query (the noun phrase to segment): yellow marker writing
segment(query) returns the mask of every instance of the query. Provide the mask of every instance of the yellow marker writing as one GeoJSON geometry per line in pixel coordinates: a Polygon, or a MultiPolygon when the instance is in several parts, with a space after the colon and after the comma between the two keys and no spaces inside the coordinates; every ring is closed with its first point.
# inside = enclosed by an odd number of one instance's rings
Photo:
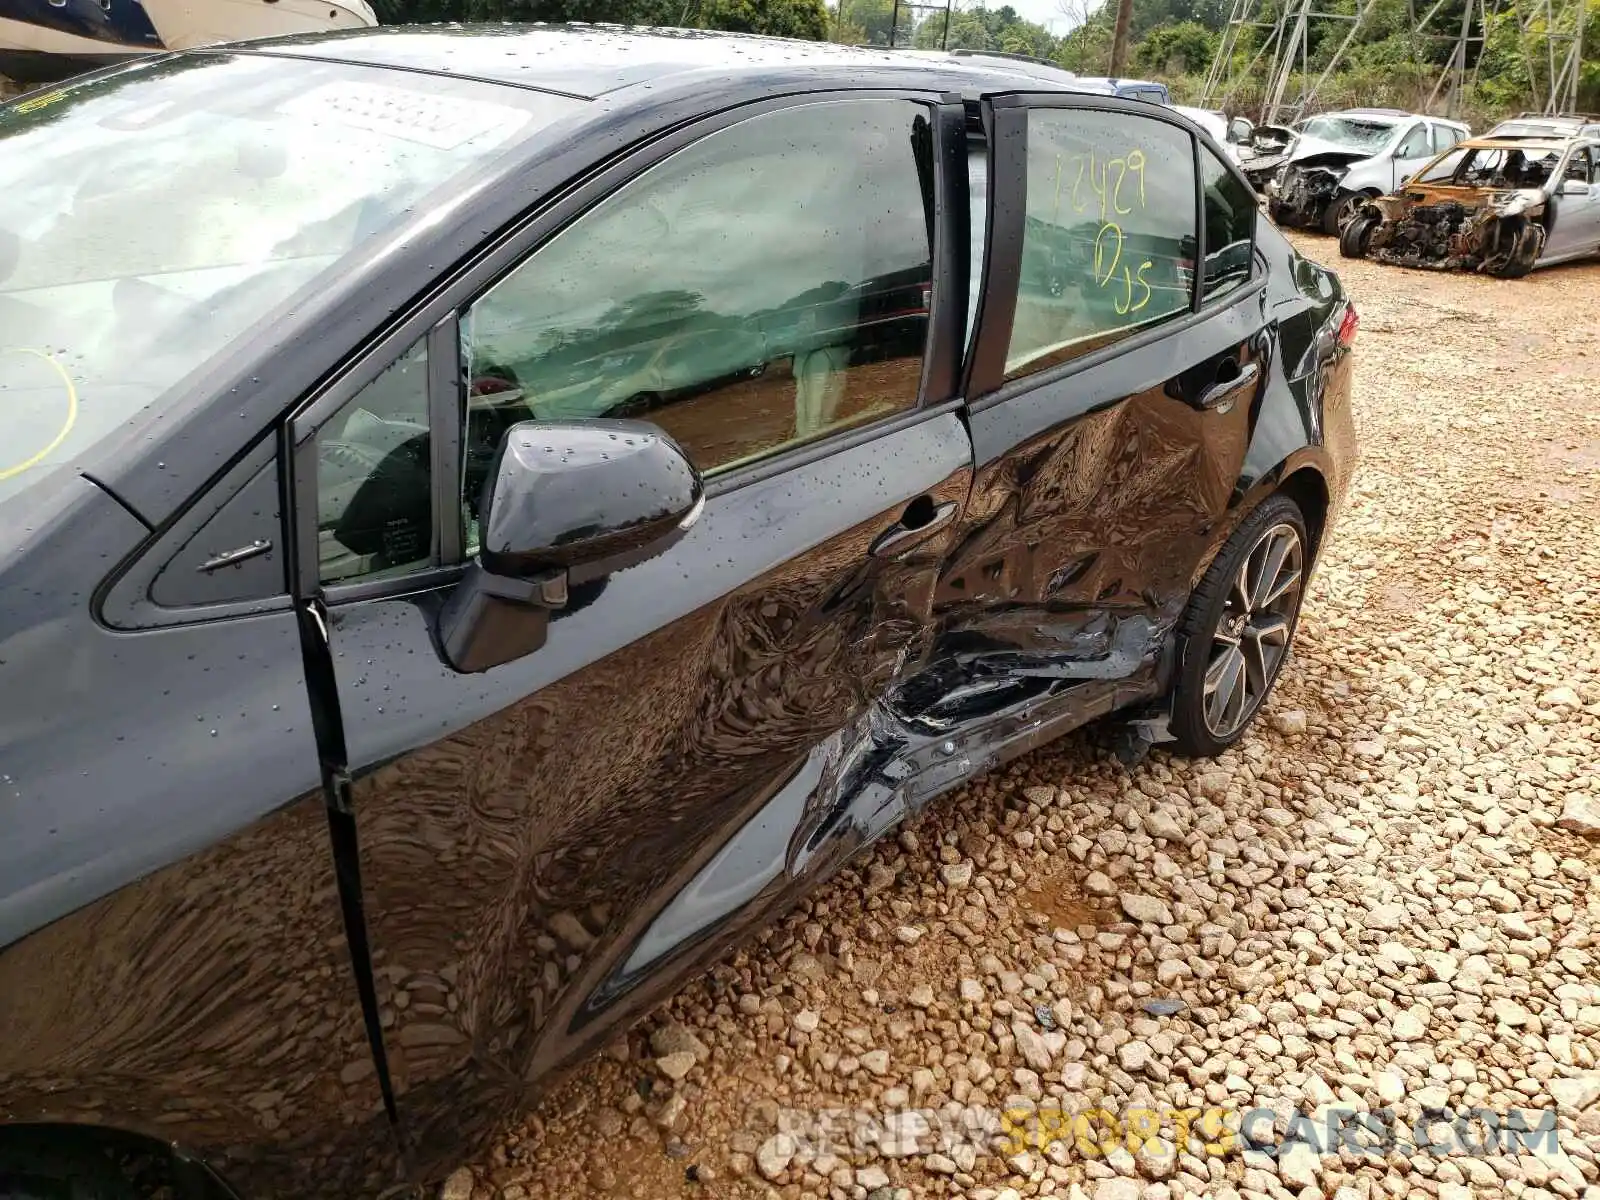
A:
{"type": "Polygon", "coordinates": [[[69,374],[54,357],[42,351],[18,347],[0,350],[0,355],[11,354],[22,354],[34,356],[47,362],[58,374],[65,388],[67,400],[66,416],[59,430],[48,444],[25,460],[13,466],[0,468],[0,481],[13,477],[38,464],[58,448],[71,432],[76,420],[78,409],[78,400],[75,387],[69,374]]]}

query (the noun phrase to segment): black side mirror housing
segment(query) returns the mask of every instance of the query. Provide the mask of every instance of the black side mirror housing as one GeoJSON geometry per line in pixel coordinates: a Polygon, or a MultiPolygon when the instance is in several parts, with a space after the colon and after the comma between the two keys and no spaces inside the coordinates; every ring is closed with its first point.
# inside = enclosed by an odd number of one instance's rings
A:
{"type": "Polygon", "coordinates": [[[543,646],[550,618],[568,607],[571,589],[603,581],[605,577],[663,553],[690,529],[704,505],[702,480],[679,446],[658,428],[643,422],[608,420],[523,422],[508,428],[487,479],[480,509],[480,551],[439,613],[437,635],[440,654],[458,672],[479,672],[525,656],[543,646]]]}

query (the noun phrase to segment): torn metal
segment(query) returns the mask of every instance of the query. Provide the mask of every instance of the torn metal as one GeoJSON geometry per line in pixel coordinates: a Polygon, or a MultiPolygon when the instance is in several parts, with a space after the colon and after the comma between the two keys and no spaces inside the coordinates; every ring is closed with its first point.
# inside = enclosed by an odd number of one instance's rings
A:
{"type": "Polygon", "coordinates": [[[1367,205],[1345,231],[1349,239],[1363,244],[1366,256],[1389,264],[1441,270],[1465,270],[1504,276],[1527,274],[1537,260],[1544,243],[1544,195],[1535,189],[1510,192],[1484,192],[1457,197],[1414,190],[1380,198],[1367,205]]]}

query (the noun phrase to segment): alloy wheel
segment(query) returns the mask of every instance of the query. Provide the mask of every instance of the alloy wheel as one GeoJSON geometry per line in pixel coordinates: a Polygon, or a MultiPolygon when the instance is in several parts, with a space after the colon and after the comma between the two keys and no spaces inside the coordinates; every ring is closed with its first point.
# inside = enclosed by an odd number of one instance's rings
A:
{"type": "Polygon", "coordinates": [[[1220,741],[1231,737],[1253,716],[1268,692],[1288,651],[1303,582],[1304,546],[1300,532],[1289,523],[1278,523],[1264,531],[1241,563],[1215,627],[1203,686],[1205,726],[1220,741]]]}
{"type": "Polygon", "coordinates": [[[1360,194],[1356,194],[1344,198],[1340,203],[1336,219],[1338,228],[1342,229],[1347,224],[1354,218],[1366,202],[1366,197],[1360,194]]]}

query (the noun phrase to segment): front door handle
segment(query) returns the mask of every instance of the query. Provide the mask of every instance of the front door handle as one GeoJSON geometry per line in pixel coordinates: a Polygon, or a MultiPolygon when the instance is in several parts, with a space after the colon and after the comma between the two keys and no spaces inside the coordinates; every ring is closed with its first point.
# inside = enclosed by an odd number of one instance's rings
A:
{"type": "Polygon", "coordinates": [[[1195,407],[1202,410],[1212,410],[1228,405],[1242,393],[1254,387],[1260,374],[1260,366],[1255,360],[1242,365],[1233,378],[1214,382],[1204,389],[1195,400],[1195,407]]]}
{"type": "Polygon", "coordinates": [[[922,496],[908,504],[900,520],[875,538],[868,550],[870,555],[881,558],[892,558],[919,545],[952,522],[958,508],[953,500],[935,504],[930,497],[922,496]]]}

